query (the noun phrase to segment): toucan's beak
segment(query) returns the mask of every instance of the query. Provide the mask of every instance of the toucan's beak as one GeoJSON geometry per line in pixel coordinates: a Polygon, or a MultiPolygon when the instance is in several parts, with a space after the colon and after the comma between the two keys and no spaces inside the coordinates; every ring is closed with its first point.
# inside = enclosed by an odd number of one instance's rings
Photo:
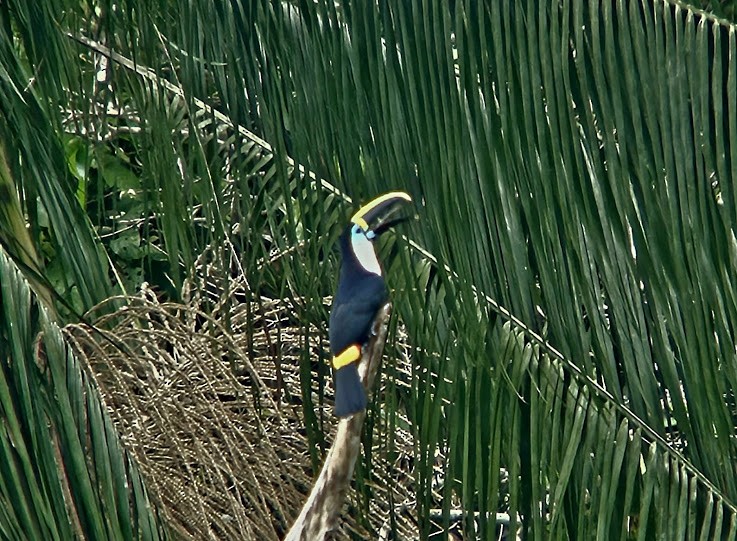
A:
{"type": "Polygon", "coordinates": [[[351,222],[358,225],[366,232],[372,231],[377,235],[400,222],[404,221],[409,218],[391,218],[399,209],[401,205],[411,202],[411,198],[406,192],[390,192],[374,199],[359,209],[351,218],[351,222]]]}

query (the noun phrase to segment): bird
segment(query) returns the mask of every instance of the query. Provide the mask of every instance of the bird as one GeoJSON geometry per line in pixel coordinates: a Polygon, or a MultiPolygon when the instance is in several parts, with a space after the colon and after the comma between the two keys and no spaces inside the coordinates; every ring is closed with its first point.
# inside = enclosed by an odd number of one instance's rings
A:
{"type": "Polygon", "coordinates": [[[334,371],[335,399],[334,414],[340,418],[347,417],[365,409],[367,405],[367,397],[358,372],[358,362],[361,358],[363,348],[370,336],[372,323],[379,310],[388,299],[388,291],[374,247],[375,240],[384,232],[407,218],[392,218],[402,205],[411,202],[411,197],[406,192],[394,191],[377,197],[360,208],[351,218],[349,224],[340,237],[341,264],[336,292],[333,299],[329,322],[329,341],[334,371]]]}
{"type": "MultiPolygon", "coordinates": [[[[336,529],[339,515],[344,504],[353,474],[355,464],[361,448],[361,436],[366,411],[362,410],[353,415],[339,419],[333,442],[326,456],[322,467],[299,514],[288,531],[284,541],[323,541],[328,538],[332,539],[328,533],[336,529]]],[[[379,310],[374,320],[372,335],[362,353],[359,372],[367,389],[372,388],[379,368],[387,335],[391,304],[387,302],[379,310]]]]}

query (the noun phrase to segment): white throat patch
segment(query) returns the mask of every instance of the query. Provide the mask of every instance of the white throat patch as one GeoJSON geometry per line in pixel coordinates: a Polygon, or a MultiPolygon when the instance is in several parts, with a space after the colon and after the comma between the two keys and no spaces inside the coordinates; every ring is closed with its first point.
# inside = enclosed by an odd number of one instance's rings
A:
{"type": "Polygon", "coordinates": [[[351,234],[351,242],[353,251],[360,265],[367,271],[378,275],[382,274],[381,270],[372,242],[362,233],[351,234]]]}

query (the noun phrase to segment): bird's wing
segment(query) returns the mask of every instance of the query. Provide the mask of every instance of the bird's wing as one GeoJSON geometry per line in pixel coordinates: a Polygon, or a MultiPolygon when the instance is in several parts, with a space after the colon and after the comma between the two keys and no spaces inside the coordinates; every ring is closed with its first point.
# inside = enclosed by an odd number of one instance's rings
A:
{"type": "Polygon", "coordinates": [[[331,314],[329,332],[331,350],[335,356],[349,346],[355,344],[363,344],[368,338],[371,324],[377,312],[388,296],[383,280],[377,279],[356,288],[354,294],[348,298],[334,304],[331,314]]]}

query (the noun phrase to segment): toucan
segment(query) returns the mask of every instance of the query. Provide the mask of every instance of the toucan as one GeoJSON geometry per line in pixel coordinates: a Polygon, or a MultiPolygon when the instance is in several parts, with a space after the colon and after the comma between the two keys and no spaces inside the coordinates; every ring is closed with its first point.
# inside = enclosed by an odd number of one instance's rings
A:
{"type": "Polygon", "coordinates": [[[329,324],[329,339],[333,366],[335,370],[335,415],[342,418],[352,415],[366,408],[367,402],[366,392],[359,378],[358,367],[363,347],[369,339],[372,323],[378,311],[388,299],[388,293],[373,243],[379,235],[405,218],[392,218],[401,205],[411,202],[410,196],[403,192],[391,192],[377,197],[359,209],[351,218],[349,225],[340,237],[340,247],[342,260],[336,293],[334,295],[329,324]]]}

